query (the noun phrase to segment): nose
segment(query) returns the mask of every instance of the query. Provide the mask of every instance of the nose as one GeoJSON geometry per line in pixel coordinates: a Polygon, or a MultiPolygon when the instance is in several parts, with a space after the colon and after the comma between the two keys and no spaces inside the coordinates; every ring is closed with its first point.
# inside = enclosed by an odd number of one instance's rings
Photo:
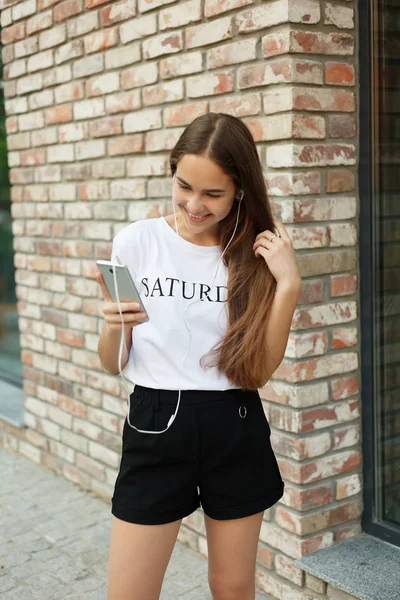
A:
{"type": "Polygon", "coordinates": [[[188,210],[193,214],[195,214],[203,212],[204,208],[204,207],[203,203],[201,199],[201,195],[191,191],[189,196],[187,198],[185,205],[188,210]]]}

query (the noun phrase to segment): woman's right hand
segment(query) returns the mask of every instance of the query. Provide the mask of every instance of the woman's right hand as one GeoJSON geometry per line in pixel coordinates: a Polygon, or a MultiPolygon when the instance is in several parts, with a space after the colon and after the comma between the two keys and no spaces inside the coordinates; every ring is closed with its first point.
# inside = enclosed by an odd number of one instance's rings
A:
{"type": "Polygon", "coordinates": [[[97,271],[95,276],[103,293],[105,303],[104,304],[102,311],[109,330],[121,330],[122,326],[125,328],[132,328],[138,325],[146,319],[146,313],[142,312],[139,303],[131,302],[120,302],[121,311],[123,314],[123,324],[119,312],[118,303],[113,301],[106,286],[101,272],[97,271]]]}

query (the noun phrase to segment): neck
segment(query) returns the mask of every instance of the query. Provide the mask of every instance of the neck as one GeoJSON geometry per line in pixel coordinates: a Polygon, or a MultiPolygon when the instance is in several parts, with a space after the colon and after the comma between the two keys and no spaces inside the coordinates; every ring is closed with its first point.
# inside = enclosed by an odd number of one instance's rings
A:
{"type": "MultiPolygon", "coordinates": [[[[179,212],[176,216],[178,224],[178,232],[181,237],[190,242],[197,245],[202,246],[216,246],[220,244],[219,231],[219,223],[205,231],[200,234],[193,234],[189,232],[185,226],[182,218],[179,212]]],[[[175,222],[173,219],[173,226],[175,230],[175,222]]]]}

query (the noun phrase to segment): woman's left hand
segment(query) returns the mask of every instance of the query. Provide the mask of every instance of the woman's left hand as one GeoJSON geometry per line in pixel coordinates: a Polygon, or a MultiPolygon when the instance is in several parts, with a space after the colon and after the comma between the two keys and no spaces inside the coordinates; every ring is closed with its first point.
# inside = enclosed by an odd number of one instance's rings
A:
{"type": "Polygon", "coordinates": [[[271,272],[278,284],[287,283],[294,285],[301,285],[301,277],[295,252],[290,238],[287,231],[283,225],[282,221],[276,221],[275,232],[266,230],[257,235],[253,248],[256,256],[264,258],[271,272]]]}

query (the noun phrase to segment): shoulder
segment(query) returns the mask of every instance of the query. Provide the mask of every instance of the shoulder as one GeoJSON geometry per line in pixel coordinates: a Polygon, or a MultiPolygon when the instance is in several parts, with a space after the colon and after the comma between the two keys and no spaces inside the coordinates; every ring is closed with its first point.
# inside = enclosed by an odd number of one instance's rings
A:
{"type": "Polygon", "coordinates": [[[150,256],[152,248],[155,248],[159,239],[159,229],[162,225],[157,218],[150,218],[136,221],[124,226],[113,238],[111,258],[128,266],[132,273],[144,266],[148,256],[150,256]]]}
{"type": "Polygon", "coordinates": [[[143,243],[152,233],[156,233],[160,225],[159,218],[150,218],[148,219],[142,219],[131,223],[123,227],[114,237],[113,241],[119,245],[134,246],[137,241],[143,243]]]}

